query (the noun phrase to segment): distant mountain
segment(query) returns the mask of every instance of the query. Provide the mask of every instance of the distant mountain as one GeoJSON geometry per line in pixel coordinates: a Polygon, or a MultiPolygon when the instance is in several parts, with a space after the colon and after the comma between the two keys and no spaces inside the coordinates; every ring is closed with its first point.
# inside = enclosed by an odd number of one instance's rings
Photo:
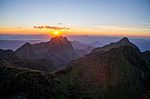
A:
{"type": "Polygon", "coordinates": [[[79,56],[83,56],[90,53],[90,52],[95,48],[86,44],[84,44],[78,41],[71,41],[71,43],[75,51],[79,56]]]}
{"type": "Polygon", "coordinates": [[[95,41],[91,43],[88,44],[90,45],[96,48],[97,47],[101,47],[99,46],[105,45],[101,42],[99,41],[95,41]]]}
{"type": "Polygon", "coordinates": [[[119,42],[111,43],[108,45],[94,49],[90,54],[86,55],[83,57],[76,60],[75,60],[66,67],[57,71],[56,74],[64,73],[65,72],[64,79],[68,78],[70,82],[70,84],[74,86],[74,89],[78,90],[77,94],[78,93],[82,96],[90,99],[92,98],[96,99],[100,98],[105,99],[139,99],[143,97],[148,97],[150,88],[149,81],[150,83],[150,70],[148,69],[144,59],[142,57],[140,50],[132,43],[125,37],[126,38],[122,38],[119,42]],[[69,77],[65,75],[67,75],[68,72],[69,77]]]}
{"type": "Polygon", "coordinates": [[[78,57],[78,56],[72,46],[71,42],[68,41],[66,37],[59,36],[51,38],[51,40],[47,42],[38,43],[34,44],[27,43],[22,46],[15,51],[15,52],[18,56],[19,57],[21,58],[34,60],[37,59],[47,59],[51,61],[56,67],[57,68],[58,68],[66,64],[72,60],[78,57]]]}
{"type": "Polygon", "coordinates": [[[109,44],[102,47],[99,47],[93,50],[93,52],[106,52],[112,49],[113,48],[118,48],[122,46],[131,46],[139,50],[137,46],[130,42],[129,41],[127,37],[122,38],[120,41],[113,43],[113,42],[109,44]]]}
{"type": "Polygon", "coordinates": [[[8,50],[7,49],[15,50],[27,42],[29,42],[33,44],[33,43],[37,43],[41,41],[39,40],[0,40],[0,49],[8,50]]]}
{"type": "Polygon", "coordinates": [[[56,70],[55,66],[54,66],[50,60],[42,59],[32,60],[26,59],[22,59],[17,56],[12,50],[4,50],[0,49],[0,62],[4,64],[1,64],[2,67],[2,65],[5,66],[12,66],[24,68],[27,68],[35,70],[48,71],[48,72],[56,70]]]}
{"type": "MultiPolygon", "coordinates": [[[[44,34],[30,35],[32,34],[28,35],[4,35],[0,34],[0,40],[4,40],[4,41],[0,42],[0,48],[3,49],[10,49],[14,50],[19,47],[21,46],[18,46],[14,47],[13,44],[15,45],[15,43],[13,41],[17,40],[18,42],[18,40],[30,42],[31,44],[30,40],[36,41],[37,40],[43,41],[43,42],[47,41],[50,37],[48,34],[44,34]],[[7,44],[7,43],[5,45],[5,41],[7,42],[8,39],[8,41],[11,40],[12,42],[11,44],[11,42],[7,44]]],[[[99,36],[94,36],[90,35],[92,36],[86,35],[82,35],[74,36],[76,35],[74,35],[67,36],[67,38],[69,41],[78,41],[84,44],[86,44],[90,46],[96,47],[100,47],[105,45],[108,44],[110,43],[108,42],[114,42],[118,41],[121,37],[99,36]]],[[[131,41],[138,46],[138,48],[142,51],[150,50],[150,38],[136,37],[137,38],[133,37],[129,37],[130,42],[131,41]]],[[[39,43],[40,42],[35,42],[35,43],[39,43]]]]}

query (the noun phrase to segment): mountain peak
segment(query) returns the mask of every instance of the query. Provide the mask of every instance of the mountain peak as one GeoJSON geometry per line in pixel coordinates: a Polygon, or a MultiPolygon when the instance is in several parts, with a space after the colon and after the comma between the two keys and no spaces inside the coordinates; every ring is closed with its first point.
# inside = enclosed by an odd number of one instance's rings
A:
{"type": "Polygon", "coordinates": [[[127,37],[123,37],[119,42],[128,43],[130,42],[128,38],[127,37]]]}
{"type": "Polygon", "coordinates": [[[55,36],[57,37],[52,37],[50,40],[51,43],[62,42],[69,42],[66,37],[60,36],[55,36]]]}
{"type": "Polygon", "coordinates": [[[93,50],[93,52],[106,52],[112,49],[113,48],[118,48],[122,46],[131,46],[137,49],[138,50],[140,50],[136,47],[137,46],[132,43],[132,41],[131,43],[127,37],[122,38],[120,41],[116,42],[113,42],[109,44],[102,47],[99,47],[93,50]]]}
{"type": "Polygon", "coordinates": [[[27,42],[23,45],[26,46],[31,46],[31,43],[27,42]]]}

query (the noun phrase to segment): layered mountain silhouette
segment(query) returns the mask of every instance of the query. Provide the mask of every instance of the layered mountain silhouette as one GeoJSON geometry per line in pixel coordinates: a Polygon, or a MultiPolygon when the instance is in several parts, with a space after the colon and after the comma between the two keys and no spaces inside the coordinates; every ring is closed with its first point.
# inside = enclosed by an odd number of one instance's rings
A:
{"type": "Polygon", "coordinates": [[[53,37],[50,41],[34,44],[27,43],[25,44],[14,52],[11,50],[0,50],[0,68],[1,74],[0,78],[3,81],[0,83],[1,91],[3,98],[6,98],[7,96],[16,97],[21,96],[24,98],[26,98],[34,96],[42,98],[46,98],[47,96],[51,97],[55,99],[68,99],[119,99],[149,99],[150,89],[150,51],[141,52],[137,46],[131,42],[125,37],[120,40],[121,41],[111,43],[107,45],[102,47],[98,47],[88,54],[84,56],[79,58],[72,46],[70,42],[65,37],[59,36],[61,37],[53,37]],[[22,68],[27,68],[39,70],[44,71],[55,71],[54,74],[55,75],[49,74],[59,81],[55,82],[55,79],[47,78],[48,74],[44,72],[28,70],[29,69],[20,69],[22,68]],[[6,90],[3,89],[12,90],[15,92],[14,94],[11,90],[9,95],[6,90]],[[22,83],[18,83],[21,81],[25,84],[22,88],[22,83]],[[23,91],[25,87],[27,91],[23,91]],[[16,79],[14,82],[12,78],[16,79]],[[32,78],[34,83],[32,85],[32,78]],[[45,81],[40,82],[41,79],[45,81]],[[32,86],[34,87],[28,87],[28,85],[32,86]],[[50,90],[45,88],[52,88],[50,90]],[[32,93],[28,93],[29,90],[32,93]],[[48,90],[48,93],[45,91],[48,90]]]}
{"type": "Polygon", "coordinates": [[[108,44],[108,45],[94,49],[90,54],[86,55],[83,57],[73,61],[72,63],[68,64],[68,66],[64,69],[58,70],[55,74],[64,73],[70,75],[68,78],[71,84],[75,86],[75,89],[78,89],[83,95],[87,95],[88,98],[94,98],[99,99],[97,98],[112,99],[125,99],[129,98],[134,99],[138,99],[142,97],[146,96],[149,94],[144,94],[149,90],[150,86],[149,84],[150,80],[149,81],[150,75],[149,77],[150,72],[147,65],[146,66],[145,61],[142,57],[142,54],[138,48],[125,37],[120,40],[120,41],[108,44]],[[147,86],[146,88],[144,87],[147,86]]]}
{"type": "Polygon", "coordinates": [[[66,64],[72,60],[78,57],[78,56],[73,48],[71,43],[68,41],[66,37],[59,36],[51,38],[51,40],[47,42],[38,43],[34,44],[27,43],[22,46],[15,51],[16,55],[21,58],[34,60],[37,59],[47,59],[51,61],[56,67],[57,68],[58,68],[66,64]]]}

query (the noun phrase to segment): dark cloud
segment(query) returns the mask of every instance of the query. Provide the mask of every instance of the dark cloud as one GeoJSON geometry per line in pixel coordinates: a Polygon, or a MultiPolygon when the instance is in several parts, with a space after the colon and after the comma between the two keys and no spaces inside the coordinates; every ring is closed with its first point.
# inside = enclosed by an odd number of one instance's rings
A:
{"type": "Polygon", "coordinates": [[[63,27],[51,26],[46,25],[44,26],[34,26],[34,28],[41,29],[46,29],[59,30],[67,30],[71,28],[63,27]]]}
{"type": "Polygon", "coordinates": [[[19,26],[18,29],[19,29],[23,28],[19,26]]]}
{"type": "Polygon", "coordinates": [[[62,25],[62,23],[58,23],[58,25],[62,25]]]}

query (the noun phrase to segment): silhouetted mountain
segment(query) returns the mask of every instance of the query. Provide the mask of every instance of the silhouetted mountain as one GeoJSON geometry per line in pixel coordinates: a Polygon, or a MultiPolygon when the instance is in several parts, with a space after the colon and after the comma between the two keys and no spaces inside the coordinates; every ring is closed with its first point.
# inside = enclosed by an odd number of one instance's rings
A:
{"type": "Polygon", "coordinates": [[[0,49],[8,50],[7,49],[15,50],[27,42],[29,42],[33,44],[33,43],[37,43],[41,41],[39,40],[0,40],[0,49]]]}
{"type": "Polygon", "coordinates": [[[150,75],[149,77],[150,72],[145,63],[145,60],[142,58],[140,50],[132,43],[125,37],[119,41],[105,46],[94,49],[91,53],[79,59],[75,60],[71,63],[65,68],[57,71],[56,74],[64,74],[65,72],[64,79],[69,79],[71,86],[72,84],[75,88],[73,89],[78,89],[78,93],[83,97],[86,96],[86,98],[94,98],[99,99],[97,98],[108,99],[128,99],[126,98],[133,99],[139,99],[143,97],[148,97],[149,92],[150,88],[149,81],[150,83],[150,75]],[[69,77],[67,76],[65,75],[69,75],[69,77]]]}
{"type": "Polygon", "coordinates": [[[54,56],[50,57],[47,55],[55,55],[57,62],[61,58],[65,59],[72,57],[69,55],[74,55],[73,60],[76,56],[75,52],[70,42],[66,38],[62,37],[53,37],[49,42],[45,42],[34,44],[26,43],[14,53],[12,50],[0,50],[0,98],[42,98],[67,99],[101,99],[99,98],[106,99],[149,99],[150,89],[150,76],[149,59],[150,55],[149,51],[142,52],[132,43],[126,37],[117,42],[111,43],[108,45],[94,49],[92,52],[78,59],[74,60],[64,67],[57,69],[52,65],[51,60],[55,60],[54,56]],[[27,68],[45,71],[52,71],[56,70],[54,73],[55,75],[33,70],[17,68],[20,67],[27,68]],[[21,56],[16,55],[17,52],[21,56]],[[47,58],[47,60],[42,58],[47,58]]]}
{"type": "Polygon", "coordinates": [[[58,68],[63,65],[68,63],[69,62],[73,59],[77,58],[78,57],[71,44],[67,39],[66,37],[58,36],[56,37],[51,38],[51,40],[47,42],[38,43],[34,44],[27,43],[22,46],[23,47],[18,48],[15,52],[20,58],[29,59],[46,59],[50,60],[54,64],[56,68],[58,68]]]}
{"type": "Polygon", "coordinates": [[[131,46],[137,49],[138,50],[139,50],[138,47],[136,47],[133,43],[129,42],[128,38],[126,37],[125,37],[120,40],[121,41],[111,43],[102,47],[99,47],[93,50],[93,52],[105,52],[111,50],[113,48],[119,48],[121,46],[131,46]]]}
{"type": "Polygon", "coordinates": [[[78,41],[71,41],[71,43],[76,53],[81,57],[85,55],[90,53],[90,52],[95,48],[86,44],[81,43],[78,41]]]}
{"type": "MultiPolygon", "coordinates": [[[[35,43],[38,43],[42,41],[46,41],[51,37],[47,34],[48,35],[43,34],[33,35],[29,34],[31,35],[1,35],[0,33],[0,48],[3,49],[10,49],[14,50],[22,45],[23,44],[18,43],[18,41],[21,42],[19,41],[23,42],[21,41],[30,42],[31,44],[35,43]]],[[[109,44],[109,42],[115,42],[121,38],[122,37],[115,37],[99,36],[93,36],[83,35],[75,36],[71,35],[66,37],[69,39],[67,40],[72,41],[78,41],[84,44],[86,44],[90,46],[96,47],[100,47],[103,46],[107,44],[109,44]]],[[[128,39],[138,46],[138,48],[142,51],[150,50],[150,40],[149,38],[137,37],[139,38],[131,37],[128,39]]]]}
{"type": "Polygon", "coordinates": [[[99,46],[105,45],[101,42],[99,41],[95,41],[91,43],[88,44],[90,45],[96,48],[97,47],[101,47],[99,46]]]}
{"type": "Polygon", "coordinates": [[[47,71],[52,71],[56,70],[56,69],[52,63],[51,61],[44,59],[32,60],[26,59],[22,59],[17,56],[12,50],[4,50],[0,49],[0,62],[4,63],[0,65],[3,66],[1,65],[6,66],[14,66],[19,67],[32,69],[36,70],[47,71]]]}

